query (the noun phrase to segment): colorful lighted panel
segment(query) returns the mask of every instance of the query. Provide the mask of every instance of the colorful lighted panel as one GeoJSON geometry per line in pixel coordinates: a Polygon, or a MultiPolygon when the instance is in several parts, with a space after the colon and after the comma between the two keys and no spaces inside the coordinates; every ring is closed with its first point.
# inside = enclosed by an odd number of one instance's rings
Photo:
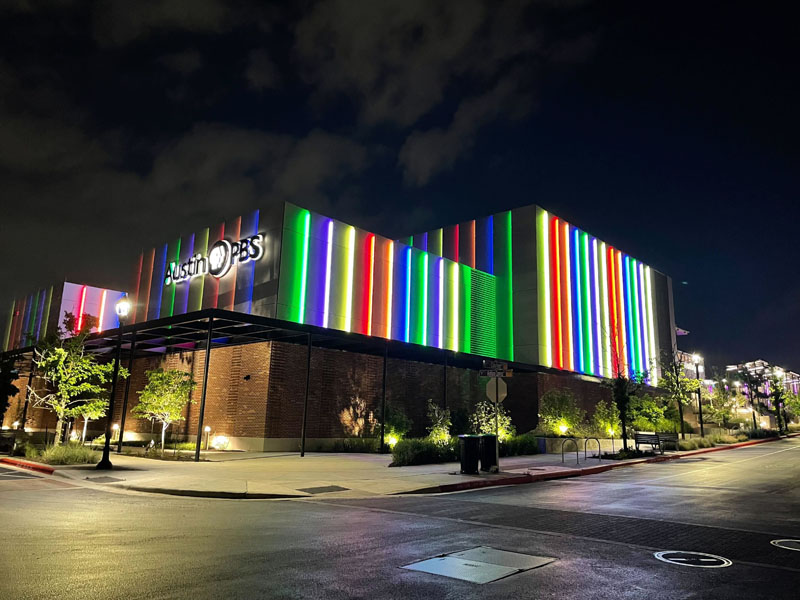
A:
{"type": "Polygon", "coordinates": [[[118,322],[114,307],[115,303],[124,293],[119,291],[66,282],[58,287],[52,286],[13,302],[9,312],[2,340],[3,351],[26,347],[34,344],[55,331],[60,326],[66,311],[78,316],[78,326],[82,326],[83,315],[88,314],[98,319],[98,327],[91,329],[94,333],[118,327],[118,322]]]}
{"type": "MultiPolygon", "coordinates": [[[[287,203],[285,209],[280,282],[278,297],[278,318],[295,322],[485,356],[512,359],[509,280],[510,276],[510,213],[504,213],[499,219],[498,244],[508,246],[493,254],[501,257],[503,277],[479,270],[436,252],[427,251],[416,246],[391,240],[287,203]]],[[[431,249],[430,235],[420,243],[431,249]]],[[[448,237],[454,249],[457,244],[448,237]]]]}
{"type": "Polygon", "coordinates": [[[210,308],[215,308],[274,317],[274,295],[277,284],[277,258],[280,246],[279,234],[280,212],[257,210],[228,221],[181,237],[142,253],[137,263],[134,288],[131,294],[134,304],[133,323],[173,316],[210,308]],[[225,261],[230,264],[220,276],[214,275],[211,255],[220,243],[227,244],[228,252],[235,248],[225,261]]]}
{"type": "Polygon", "coordinates": [[[605,377],[613,377],[620,372],[629,375],[648,372],[650,384],[657,384],[655,364],[658,358],[657,321],[654,306],[654,274],[649,267],[542,209],[537,208],[537,259],[539,346],[544,350],[539,362],[545,366],[605,377]]]}

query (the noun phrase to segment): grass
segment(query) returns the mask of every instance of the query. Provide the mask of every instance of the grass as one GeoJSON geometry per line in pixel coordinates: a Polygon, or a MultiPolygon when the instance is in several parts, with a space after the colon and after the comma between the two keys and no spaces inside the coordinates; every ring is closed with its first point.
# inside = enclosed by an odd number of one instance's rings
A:
{"type": "Polygon", "coordinates": [[[26,458],[47,464],[54,465],[95,464],[100,461],[100,453],[93,450],[89,447],[74,443],[68,443],[58,446],[49,446],[41,451],[32,446],[26,447],[26,458]]]}

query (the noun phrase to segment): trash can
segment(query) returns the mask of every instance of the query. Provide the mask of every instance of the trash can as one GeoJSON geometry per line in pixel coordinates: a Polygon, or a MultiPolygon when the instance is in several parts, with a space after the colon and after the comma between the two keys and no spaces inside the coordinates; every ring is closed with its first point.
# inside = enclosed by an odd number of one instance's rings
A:
{"type": "Polygon", "coordinates": [[[496,452],[496,436],[493,434],[484,434],[480,436],[480,471],[491,471],[493,467],[497,467],[496,452]]]}
{"type": "Polygon", "coordinates": [[[461,464],[461,468],[460,472],[463,474],[479,474],[478,466],[480,450],[480,436],[476,435],[459,435],[460,454],[461,464]]]}

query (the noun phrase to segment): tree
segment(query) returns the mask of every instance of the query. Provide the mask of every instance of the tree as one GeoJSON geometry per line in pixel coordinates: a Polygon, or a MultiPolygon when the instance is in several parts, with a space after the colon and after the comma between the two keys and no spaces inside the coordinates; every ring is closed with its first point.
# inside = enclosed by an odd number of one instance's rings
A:
{"type": "Polygon", "coordinates": [[[732,393],[727,385],[727,381],[717,376],[715,380],[714,390],[710,396],[706,414],[706,420],[719,426],[726,429],[730,429],[732,422],[734,409],[738,404],[736,395],[732,393]]]}
{"type": "Polygon", "coordinates": [[[105,416],[108,408],[109,402],[108,398],[97,398],[90,399],[70,410],[70,416],[84,418],[84,424],[80,442],[85,443],[88,423],[91,420],[96,420],[105,416]]]}
{"type": "Polygon", "coordinates": [[[698,380],[690,379],[686,376],[683,362],[676,351],[662,353],[660,364],[662,371],[659,387],[665,390],[670,400],[676,403],[679,416],[681,437],[685,439],[683,411],[683,406],[691,404],[692,394],[696,394],[700,384],[698,380]]]}
{"type": "Polygon", "coordinates": [[[592,420],[596,433],[601,436],[608,435],[612,436],[620,432],[620,414],[616,403],[612,401],[600,400],[596,405],[592,420]]]}
{"type": "Polygon", "coordinates": [[[775,416],[780,434],[783,430],[785,425],[788,433],[788,423],[782,424],[781,411],[784,406],[785,399],[787,394],[784,385],[784,381],[782,376],[774,373],[766,380],[769,384],[769,396],[772,406],[770,410],[775,416]]]}
{"type": "Polygon", "coordinates": [[[431,422],[429,429],[429,439],[434,442],[441,445],[447,444],[450,440],[451,414],[450,410],[439,406],[431,399],[428,400],[427,414],[428,418],[431,422]]]}
{"type": "MultiPolygon", "coordinates": [[[[60,445],[64,420],[73,415],[73,410],[90,400],[101,397],[106,393],[106,385],[113,379],[114,363],[99,363],[94,356],[85,352],[85,342],[93,325],[93,317],[86,315],[82,329],[73,337],[65,339],[58,337],[46,341],[41,348],[36,348],[34,362],[40,377],[46,384],[44,389],[35,390],[29,385],[28,390],[33,406],[44,407],[56,413],[57,422],[54,445],[60,445]]],[[[67,331],[74,330],[74,316],[65,312],[64,324],[67,331]]],[[[124,378],[128,376],[128,371],[120,366],[119,377],[124,378]]]]}
{"type": "Polygon", "coordinates": [[[763,382],[763,378],[760,374],[750,371],[744,364],[737,369],[736,376],[745,386],[747,395],[751,404],[752,412],[753,430],[758,429],[758,424],[756,416],[756,412],[761,413],[761,404],[759,400],[759,388],[763,382]]]}
{"type": "Polygon", "coordinates": [[[480,434],[495,434],[495,406],[497,406],[497,429],[499,441],[503,441],[509,437],[514,435],[516,431],[511,422],[511,418],[501,403],[495,403],[488,400],[482,400],[476,404],[475,410],[471,417],[471,424],[474,432],[480,434]]]}
{"type": "Polygon", "coordinates": [[[628,450],[628,437],[627,432],[629,420],[629,408],[631,396],[635,395],[644,384],[648,377],[647,373],[636,372],[629,374],[626,370],[625,365],[618,352],[616,343],[612,343],[612,366],[614,377],[605,384],[611,387],[613,400],[619,413],[622,430],[623,449],[628,450]]]}
{"type": "Polygon", "coordinates": [[[182,413],[185,406],[194,402],[190,395],[196,384],[190,373],[175,369],[165,370],[160,368],[146,372],[147,382],[143,390],[139,391],[139,402],[131,412],[139,418],[157,421],[162,424],[161,439],[161,448],[163,453],[165,443],[165,433],[168,427],[174,422],[184,420],[182,413]]]}
{"type": "Polygon", "coordinates": [[[550,433],[563,435],[570,429],[575,430],[581,428],[585,420],[585,411],[579,407],[572,393],[567,389],[554,389],[545,393],[539,401],[539,426],[544,430],[550,433]]]}
{"type": "Polygon", "coordinates": [[[15,359],[5,354],[0,361],[0,423],[2,423],[6,412],[10,404],[9,399],[17,394],[19,390],[14,384],[19,375],[15,365],[15,359]]]}

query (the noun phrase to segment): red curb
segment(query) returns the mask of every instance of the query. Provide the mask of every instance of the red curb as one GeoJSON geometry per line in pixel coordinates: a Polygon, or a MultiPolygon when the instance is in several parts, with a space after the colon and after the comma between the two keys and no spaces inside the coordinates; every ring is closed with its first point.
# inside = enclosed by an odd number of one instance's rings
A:
{"type": "Polygon", "coordinates": [[[28,470],[37,471],[45,474],[52,475],[55,469],[49,466],[25,461],[17,459],[9,458],[3,457],[5,458],[0,458],[0,463],[4,463],[28,470]]]}

